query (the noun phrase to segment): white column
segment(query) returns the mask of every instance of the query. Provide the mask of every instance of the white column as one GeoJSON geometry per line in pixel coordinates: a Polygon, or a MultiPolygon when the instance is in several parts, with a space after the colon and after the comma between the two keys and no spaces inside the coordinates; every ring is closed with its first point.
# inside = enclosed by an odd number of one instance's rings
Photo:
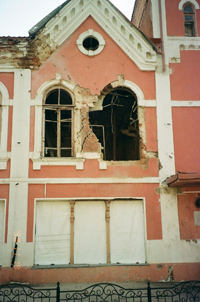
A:
{"type": "Polygon", "coordinates": [[[160,73],[156,72],[156,89],[157,111],[157,117],[158,139],[158,146],[160,166],[160,181],[162,182],[168,177],[175,173],[174,151],[173,136],[172,114],[171,107],[171,102],[170,83],[169,74],[165,73],[160,73]]]}
{"type": "Polygon", "coordinates": [[[160,0],[153,0],[151,1],[152,17],[153,34],[153,38],[160,38],[160,29],[159,14],[159,10],[158,1],[160,0]]]}
{"type": "Polygon", "coordinates": [[[20,241],[18,245],[20,255],[15,259],[20,265],[24,265],[25,259],[27,257],[26,242],[27,214],[28,185],[29,151],[30,114],[30,101],[31,79],[31,70],[15,70],[14,87],[13,114],[12,140],[11,157],[10,194],[8,222],[8,242],[5,246],[4,251],[4,257],[3,266],[10,266],[11,262],[11,256],[14,246],[14,239],[18,234],[20,237],[20,241]]]}

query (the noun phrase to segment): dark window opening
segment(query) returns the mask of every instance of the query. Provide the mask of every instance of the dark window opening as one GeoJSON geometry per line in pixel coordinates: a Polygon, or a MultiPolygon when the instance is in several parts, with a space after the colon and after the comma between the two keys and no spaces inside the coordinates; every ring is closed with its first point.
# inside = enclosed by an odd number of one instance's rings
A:
{"type": "Polygon", "coordinates": [[[91,50],[95,51],[99,46],[99,41],[95,38],[92,36],[88,36],[90,37],[85,38],[83,42],[83,47],[87,50],[91,50]]]}
{"type": "Polygon", "coordinates": [[[73,112],[72,111],[73,107],[72,103],[72,99],[69,93],[62,89],[55,89],[48,94],[45,101],[44,108],[44,126],[45,130],[44,141],[44,157],[72,157],[72,116],[73,112]]]}
{"type": "Polygon", "coordinates": [[[190,5],[186,5],[183,9],[184,18],[184,22],[185,36],[190,37],[192,37],[196,36],[195,29],[195,14],[192,6],[190,5]]]}
{"type": "Polygon", "coordinates": [[[97,111],[91,111],[89,116],[90,118],[90,124],[94,132],[102,146],[103,158],[106,160],[122,161],[133,160],[139,160],[139,141],[140,139],[139,134],[138,111],[137,100],[135,96],[129,90],[121,88],[113,90],[105,96],[103,103],[103,110],[97,111]]]}
{"type": "Polygon", "coordinates": [[[197,208],[200,208],[200,196],[198,199],[197,197],[195,204],[197,208]]]}

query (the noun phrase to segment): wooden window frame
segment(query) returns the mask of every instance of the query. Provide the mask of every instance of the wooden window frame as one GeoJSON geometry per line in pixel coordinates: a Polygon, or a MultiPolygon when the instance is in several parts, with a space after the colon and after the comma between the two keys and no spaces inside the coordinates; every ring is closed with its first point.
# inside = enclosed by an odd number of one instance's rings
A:
{"type": "Polygon", "coordinates": [[[195,37],[197,36],[196,21],[196,11],[194,5],[189,2],[187,3],[183,6],[183,14],[184,28],[184,32],[186,37],[195,37]],[[189,24],[193,24],[193,30],[192,35],[187,35],[186,30],[186,25],[188,25],[189,24]],[[191,7],[191,8],[193,12],[184,12],[184,10],[187,6],[191,7]],[[186,20],[186,16],[188,16],[192,17],[192,20],[186,20]]]}
{"type": "Polygon", "coordinates": [[[73,157],[74,155],[74,107],[75,107],[72,94],[66,89],[61,86],[56,86],[58,87],[53,87],[46,92],[43,101],[43,132],[42,143],[43,157],[47,157],[49,156],[45,156],[47,147],[45,145],[45,132],[46,134],[45,123],[46,119],[45,118],[45,114],[46,110],[55,110],[57,114],[57,120],[56,118],[57,128],[57,146],[56,148],[52,147],[47,148],[56,151],[56,156],[50,156],[50,158],[56,158],[65,157],[65,156],[61,156],[61,150],[71,150],[71,156],[66,156],[68,157],[73,157]],[[61,113],[63,111],[70,111],[71,113],[71,119],[70,117],[71,123],[71,147],[69,148],[62,148],[61,143],[61,113]],[[60,104],[60,91],[62,90],[68,93],[71,98],[71,100],[72,104],[60,104]],[[58,90],[58,104],[46,104],[46,100],[49,95],[54,91],[58,90]]]}

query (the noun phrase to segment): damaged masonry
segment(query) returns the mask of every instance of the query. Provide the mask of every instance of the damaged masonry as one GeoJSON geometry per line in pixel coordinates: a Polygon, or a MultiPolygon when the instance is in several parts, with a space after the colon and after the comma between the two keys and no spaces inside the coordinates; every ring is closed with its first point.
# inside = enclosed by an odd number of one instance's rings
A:
{"type": "MultiPolygon", "coordinates": [[[[118,88],[117,89],[113,89],[105,95],[102,101],[101,109],[97,109],[94,107],[90,108],[89,119],[86,111],[84,119],[82,109],[82,130],[85,134],[85,137],[82,137],[82,149],[86,152],[92,151],[86,149],[87,141],[93,137],[93,145],[95,140],[94,133],[101,145],[101,150],[104,160],[139,160],[139,137],[138,116],[137,99],[128,89],[118,88]],[[93,130],[93,135],[89,127],[93,130]],[[87,131],[83,128],[88,128],[87,131]]],[[[74,107],[72,97],[64,90],[58,87],[58,89],[51,91],[47,95],[44,102],[45,137],[44,146],[44,157],[70,157],[74,155],[73,150],[73,115],[74,107]]],[[[94,151],[94,145],[92,152],[98,152],[99,146],[97,143],[96,145],[98,149],[94,151]]]]}
{"type": "Polygon", "coordinates": [[[199,243],[200,237],[200,209],[199,205],[200,191],[200,138],[199,134],[200,124],[199,86],[200,78],[200,37],[200,0],[136,0],[132,21],[128,20],[109,0],[67,0],[30,30],[29,37],[0,37],[0,272],[0,283],[13,282],[28,282],[34,284],[61,282],[66,283],[116,282],[165,281],[197,280],[200,275],[199,243]]]}

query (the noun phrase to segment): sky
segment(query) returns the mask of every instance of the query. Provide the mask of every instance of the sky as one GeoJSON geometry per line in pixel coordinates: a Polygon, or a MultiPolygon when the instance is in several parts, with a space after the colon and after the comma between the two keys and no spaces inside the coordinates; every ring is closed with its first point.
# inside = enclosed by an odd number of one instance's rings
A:
{"type": "MultiPolygon", "coordinates": [[[[62,4],[66,0],[0,0],[0,36],[29,36],[28,31],[37,23],[58,6],[62,4]]],[[[133,8],[135,0],[110,0],[110,2],[114,4],[129,20],[131,17],[133,8]]]]}

